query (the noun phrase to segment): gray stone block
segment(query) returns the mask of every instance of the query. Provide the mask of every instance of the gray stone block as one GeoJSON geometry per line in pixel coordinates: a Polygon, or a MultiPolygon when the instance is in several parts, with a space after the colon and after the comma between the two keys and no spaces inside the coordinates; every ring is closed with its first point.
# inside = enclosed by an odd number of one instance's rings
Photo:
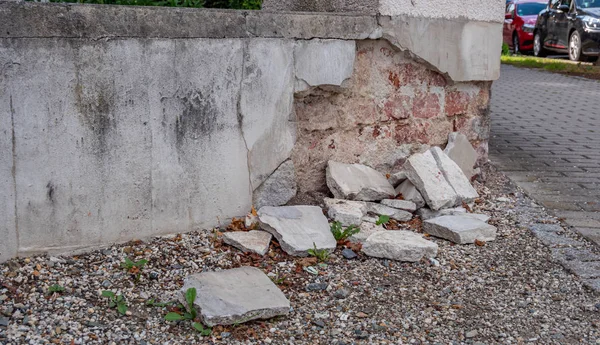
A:
{"type": "Polygon", "coordinates": [[[284,205],[296,195],[297,190],[294,165],[292,161],[289,160],[281,164],[278,169],[262,183],[253,193],[253,204],[256,209],[260,209],[264,206],[279,206],[284,205]]]}
{"type": "Polygon", "coordinates": [[[283,250],[290,255],[299,256],[308,256],[308,249],[313,249],[314,245],[318,249],[324,249],[332,251],[336,248],[337,243],[331,232],[328,221],[320,207],[312,206],[291,206],[273,207],[268,206],[261,208],[258,212],[259,222],[262,229],[267,231],[276,237],[283,250]]]}
{"type": "Polygon", "coordinates": [[[442,208],[454,206],[457,200],[457,194],[447,181],[439,167],[431,151],[425,151],[427,152],[415,154],[408,158],[404,166],[406,172],[411,183],[416,187],[432,210],[438,210],[442,208]]]}
{"type": "Polygon", "coordinates": [[[416,211],[416,214],[420,216],[422,220],[426,220],[439,217],[446,215],[455,215],[466,214],[467,212],[465,208],[461,207],[452,208],[439,210],[440,211],[434,211],[428,208],[423,207],[416,211]]]}
{"type": "Polygon", "coordinates": [[[477,192],[470,183],[470,181],[459,166],[451,159],[438,147],[432,147],[430,150],[437,163],[438,167],[442,172],[446,180],[454,190],[458,196],[457,203],[459,204],[462,202],[471,203],[479,196],[477,192]]]}
{"type": "Polygon", "coordinates": [[[336,198],[343,199],[369,201],[378,201],[387,198],[391,198],[395,196],[395,190],[384,176],[377,171],[367,166],[358,164],[346,164],[333,161],[329,161],[326,172],[326,179],[327,185],[336,198]]]}
{"type": "Polygon", "coordinates": [[[405,200],[410,201],[414,203],[418,209],[425,206],[425,200],[421,194],[411,182],[407,179],[395,188],[396,196],[401,195],[405,200]]]}
{"type": "Polygon", "coordinates": [[[351,77],[354,68],[354,64],[356,53],[356,45],[355,41],[343,40],[328,40],[314,39],[312,40],[298,41],[294,49],[295,85],[295,92],[305,91],[312,87],[321,85],[338,86],[342,86],[342,83],[351,77]]]}
{"type": "Polygon", "coordinates": [[[493,226],[474,218],[462,215],[448,215],[427,220],[423,222],[423,228],[425,232],[431,235],[449,240],[455,243],[462,244],[474,243],[476,240],[488,242],[496,239],[496,227],[493,226]]]}
{"type": "Polygon", "coordinates": [[[359,233],[354,235],[349,238],[349,241],[356,243],[357,242],[363,243],[369,237],[373,234],[377,232],[383,231],[387,231],[383,226],[377,225],[373,222],[364,221],[360,225],[360,229],[359,233]]]}
{"type": "Polygon", "coordinates": [[[394,208],[407,211],[412,212],[416,211],[417,207],[415,203],[411,201],[406,200],[392,199],[385,199],[381,201],[381,204],[384,205],[394,208]]]}
{"type": "Polygon", "coordinates": [[[281,315],[288,315],[290,308],[290,302],[276,285],[259,269],[252,267],[242,267],[233,269],[215,272],[205,272],[189,276],[185,280],[180,299],[185,300],[185,293],[188,288],[196,288],[197,296],[194,304],[199,312],[203,323],[210,327],[218,325],[231,325],[258,319],[267,319],[281,315]]]}
{"type": "Polygon", "coordinates": [[[357,225],[361,224],[362,219],[367,213],[367,206],[365,202],[337,199],[325,198],[324,202],[328,210],[328,216],[334,220],[340,222],[344,226],[357,225]]]}
{"type": "Polygon", "coordinates": [[[383,215],[388,216],[392,219],[403,222],[411,220],[413,216],[412,213],[402,210],[390,207],[385,205],[369,202],[367,204],[368,211],[377,215],[383,215]]]}
{"type": "Polygon", "coordinates": [[[244,231],[228,232],[223,233],[223,242],[232,246],[244,252],[249,252],[256,253],[260,255],[265,255],[268,251],[272,236],[270,233],[263,231],[253,230],[246,232],[244,231]]]}
{"type": "Polygon", "coordinates": [[[462,133],[454,132],[449,134],[449,139],[444,151],[462,170],[466,177],[470,180],[475,175],[475,171],[474,167],[478,158],[478,155],[466,136],[462,133]]]}
{"type": "Polygon", "coordinates": [[[388,231],[377,232],[368,237],[363,243],[362,250],[366,255],[373,257],[383,258],[400,261],[415,262],[419,261],[422,257],[431,258],[437,256],[438,247],[436,243],[426,240],[419,234],[410,231],[398,230],[388,231]]]}

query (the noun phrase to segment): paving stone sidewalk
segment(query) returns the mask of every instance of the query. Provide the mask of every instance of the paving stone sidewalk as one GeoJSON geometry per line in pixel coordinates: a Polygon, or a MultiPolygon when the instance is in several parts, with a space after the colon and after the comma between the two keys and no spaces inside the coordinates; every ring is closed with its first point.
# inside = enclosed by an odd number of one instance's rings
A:
{"type": "Polygon", "coordinates": [[[577,234],[600,246],[600,82],[545,72],[502,65],[501,78],[493,84],[491,108],[492,128],[490,142],[490,161],[534,199],[563,221],[563,225],[539,223],[535,209],[521,204],[521,223],[526,224],[536,237],[551,249],[553,258],[579,277],[584,284],[596,291],[600,291],[600,252],[598,247],[592,248],[578,238],[577,234]]]}
{"type": "Polygon", "coordinates": [[[587,239],[600,245],[600,82],[577,77],[571,77],[547,72],[524,69],[503,65],[500,79],[494,83],[492,93],[491,112],[492,126],[490,142],[490,160],[531,196],[587,239]]]}

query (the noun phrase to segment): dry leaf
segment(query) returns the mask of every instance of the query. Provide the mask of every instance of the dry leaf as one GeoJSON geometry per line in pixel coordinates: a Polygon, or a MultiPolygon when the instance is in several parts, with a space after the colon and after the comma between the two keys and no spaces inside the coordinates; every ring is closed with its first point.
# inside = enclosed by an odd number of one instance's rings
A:
{"type": "Polygon", "coordinates": [[[474,243],[476,244],[474,245],[480,246],[481,246],[481,247],[486,245],[486,242],[485,241],[481,241],[476,239],[474,243]]]}
{"type": "Polygon", "coordinates": [[[303,258],[298,260],[297,262],[300,266],[304,267],[316,265],[318,261],[316,257],[309,257],[307,258],[303,258]]]}
{"type": "Polygon", "coordinates": [[[465,208],[468,213],[472,213],[472,209],[470,208],[468,204],[463,201],[462,203],[462,207],[465,208]]]}

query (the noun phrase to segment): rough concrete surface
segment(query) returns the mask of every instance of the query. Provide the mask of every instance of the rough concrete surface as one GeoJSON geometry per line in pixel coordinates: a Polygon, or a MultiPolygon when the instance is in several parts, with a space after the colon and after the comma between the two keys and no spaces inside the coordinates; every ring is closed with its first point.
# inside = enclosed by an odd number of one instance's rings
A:
{"type": "Polygon", "coordinates": [[[410,157],[405,163],[404,168],[407,171],[408,177],[411,182],[421,194],[429,206],[433,210],[454,206],[457,200],[457,195],[452,186],[448,183],[438,165],[430,150],[420,154],[416,154],[410,157]]]}
{"type": "Polygon", "coordinates": [[[304,91],[314,86],[324,85],[339,86],[352,75],[356,52],[356,45],[355,41],[312,39],[314,40],[301,41],[296,44],[294,51],[294,61],[296,81],[295,82],[295,92],[304,91]]]}
{"type": "Polygon", "coordinates": [[[227,325],[242,323],[258,319],[267,319],[281,315],[287,315],[290,310],[290,302],[276,285],[259,268],[249,267],[238,268],[215,272],[205,272],[187,277],[181,290],[182,298],[188,288],[196,288],[197,296],[194,304],[200,313],[203,322],[206,326],[227,325]]]}
{"type": "Polygon", "coordinates": [[[243,231],[227,232],[223,233],[223,242],[239,249],[244,252],[252,252],[261,255],[265,255],[268,251],[272,235],[266,231],[252,230],[247,232],[243,231]]]}
{"type": "Polygon", "coordinates": [[[275,169],[288,159],[295,142],[295,128],[293,119],[294,58],[293,60],[294,41],[290,40],[268,39],[254,39],[246,42],[246,48],[239,105],[244,140],[249,151],[248,160],[252,188],[256,189],[275,169]]]}
{"type": "Polygon", "coordinates": [[[362,250],[367,256],[390,259],[399,261],[416,262],[420,260],[424,257],[431,258],[437,256],[438,247],[436,243],[424,239],[422,235],[411,231],[398,230],[386,231],[377,232],[368,237],[363,243],[362,250]]]}
{"type": "Polygon", "coordinates": [[[477,240],[485,242],[495,240],[496,236],[496,227],[488,224],[474,217],[467,216],[458,214],[459,215],[448,215],[430,219],[423,222],[423,228],[425,232],[431,235],[449,240],[455,243],[462,244],[473,243],[477,240]]]}
{"type": "Polygon", "coordinates": [[[414,17],[437,18],[460,20],[468,19],[468,20],[489,22],[502,23],[504,19],[503,15],[507,3],[503,0],[493,0],[483,2],[479,0],[443,0],[431,1],[397,0],[379,0],[379,13],[385,16],[403,16],[414,17]]]}
{"type": "Polygon", "coordinates": [[[392,199],[383,199],[385,200],[381,200],[381,204],[384,205],[394,208],[407,211],[412,212],[416,211],[417,207],[415,203],[411,201],[406,200],[392,199]]]}
{"type": "Polygon", "coordinates": [[[360,232],[350,237],[349,240],[352,242],[358,242],[363,243],[368,237],[377,232],[381,231],[385,231],[387,230],[380,225],[376,225],[375,223],[365,221],[360,224],[360,232]]]}
{"type": "Polygon", "coordinates": [[[367,201],[376,201],[388,198],[393,197],[395,193],[394,189],[385,177],[373,168],[364,165],[356,164],[347,164],[333,161],[329,161],[326,171],[327,184],[330,190],[336,198],[343,199],[367,201]]]}
{"type": "Polygon", "coordinates": [[[293,206],[271,207],[267,206],[260,209],[258,212],[259,221],[262,229],[268,231],[276,237],[283,250],[290,255],[299,256],[308,256],[308,250],[313,248],[324,249],[331,251],[336,248],[336,241],[331,233],[329,224],[320,207],[312,206],[293,206]]]}
{"type": "Polygon", "coordinates": [[[284,205],[294,197],[297,193],[295,174],[295,169],[292,161],[288,160],[280,165],[253,193],[253,205],[257,210],[264,206],[279,206],[284,205]]]}
{"type": "Polygon", "coordinates": [[[344,226],[357,225],[361,224],[362,218],[367,214],[367,206],[365,202],[326,198],[325,197],[324,202],[328,210],[328,216],[332,219],[340,222],[344,226]]]}
{"type": "Polygon", "coordinates": [[[462,202],[471,203],[479,196],[475,188],[471,185],[470,181],[459,166],[451,159],[438,147],[432,147],[430,150],[436,161],[439,169],[441,170],[446,180],[454,190],[458,196],[457,203],[459,204],[462,202]]]}
{"type": "Polygon", "coordinates": [[[449,134],[448,143],[443,152],[454,161],[458,165],[469,180],[475,175],[475,171],[474,167],[478,159],[478,155],[466,136],[462,133],[454,132],[449,134]]]}
{"type": "Polygon", "coordinates": [[[267,11],[293,11],[316,12],[346,12],[365,13],[376,14],[378,10],[379,1],[369,0],[371,1],[357,0],[263,0],[262,5],[262,10],[267,11]]]}
{"type": "Polygon", "coordinates": [[[369,202],[368,201],[367,206],[369,212],[378,215],[384,215],[396,220],[403,222],[411,220],[413,216],[412,213],[399,209],[388,206],[381,204],[369,202]]]}
{"type": "Polygon", "coordinates": [[[398,186],[395,190],[397,196],[402,196],[404,200],[406,200],[415,203],[416,207],[419,209],[425,206],[425,201],[420,193],[412,183],[407,179],[398,186]]]}

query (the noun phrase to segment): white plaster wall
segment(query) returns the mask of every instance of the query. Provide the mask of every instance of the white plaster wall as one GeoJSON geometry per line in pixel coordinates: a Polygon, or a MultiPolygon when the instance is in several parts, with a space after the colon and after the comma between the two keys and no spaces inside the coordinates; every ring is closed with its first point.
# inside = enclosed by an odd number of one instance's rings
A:
{"type": "Polygon", "coordinates": [[[388,16],[392,16],[407,15],[416,17],[454,19],[494,22],[502,23],[504,19],[505,0],[380,0],[379,7],[380,14],[388,16]]]}

